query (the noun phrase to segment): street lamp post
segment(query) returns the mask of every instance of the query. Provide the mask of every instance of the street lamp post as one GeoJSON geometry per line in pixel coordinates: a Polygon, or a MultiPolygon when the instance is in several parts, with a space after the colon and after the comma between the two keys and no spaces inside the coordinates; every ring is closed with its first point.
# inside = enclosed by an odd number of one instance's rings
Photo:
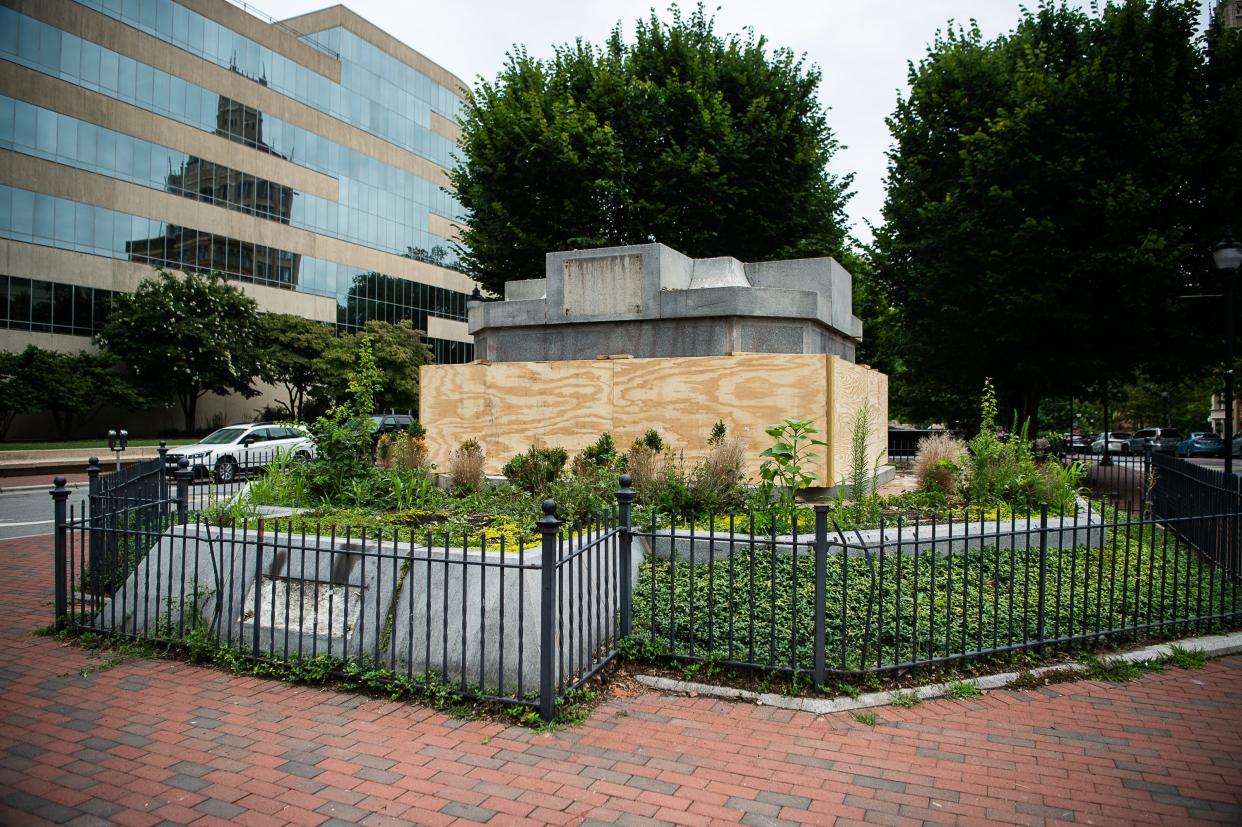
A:
{"type": "Polygon", "coordinates": [[[1227,228],[1225,237],[1213,247],[1214,266],[1225,276],[1225,287],[1224,292],[1226,319],[1225,342],[1224,398],[1224,433],[1225,449],[1224,470],[1227,482],[1232,475],[1234,407],[1233,371],[1234,353],[1234,293],[1236,281],[1242,262],[1242,244],[1233,238],[1231,228],[1227,228]]]}
{"type": "Polygon", "coordinates": [[[1163,413],[1162,426],[1166,427],[1170,425],[1168,401],[1169,393],[1166,389],[1161,394],[1163,406],[1163,413]]]}

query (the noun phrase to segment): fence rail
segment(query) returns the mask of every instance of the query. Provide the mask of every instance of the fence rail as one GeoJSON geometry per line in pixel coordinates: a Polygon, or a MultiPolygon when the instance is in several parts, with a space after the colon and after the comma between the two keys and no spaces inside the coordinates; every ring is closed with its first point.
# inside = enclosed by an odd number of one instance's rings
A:
{"type": "Polygon", "coordinates": [[[233,647],[248,657],[281,664],[324,656],[343,669],[350,663],[431,681],[467,696],[528,706],[550,720],[559,702],[612,661],[626,637],[653,654],[801,675],[815,682],[962,662],[1100,641],[1223,627],[1239,621],[1239,526],[1242,490],[1188,463],[1158,456],[1131,469],[1144,483],[1136,500],[1109,504],[1084,501],[1074,512],[970,510],[945,518],[905,515],[869,529],[842,531],[828,505],[814,508],[814,529],[776,537],[771,514],[683,516],[634,511],[635,493],[624,475],[613,507],[571,530],[556,517],[554,502],[544,502],[537,545],[409,530],[367,533],[288,518],[230,521],[210,507],[219,497],[195,493],[194,470],[181,462],[171,491],[163,468],[93,476],[87,513],[67,512],[63,479],[53,491],[56,513],[56,622],[106,634],[233,647]]]}

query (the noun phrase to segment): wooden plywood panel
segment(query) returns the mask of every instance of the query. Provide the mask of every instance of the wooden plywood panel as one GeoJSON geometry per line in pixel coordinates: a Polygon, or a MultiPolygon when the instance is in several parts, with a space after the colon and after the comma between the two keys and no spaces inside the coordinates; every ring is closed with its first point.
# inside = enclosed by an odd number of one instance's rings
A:
{"type": "Polygon", "coordinates": [[[426,426],[430,457],[444,468],[452,451],[465,439],[477,438],[485,449],[488,473],[500,473],[500,467],[511,457],[533,445],[558,445],[578,451],[612,428],[611,391],[612,368],[605,362],[548,363],[538,362],[519,362],[496,364],[445,365],[423,366],[420,417],[426,426]]]}
{"type": "MultiPolygon", "coordinates": [[[[834,403],[830,395],[834,384],[844,389],[847,400],[883,391],[885,398],[873,401],[880,423],[887,414],[885,377],[832,356],[809,354],[740,354],[732,356],[424,366],[422,370],[422,418],[432,459],[444,468],[453,449],[466,438],[477,438],[485,448],[488,473],[498,473],[506,460],[532,445],[560,445],[574,454],[610,430],[622,450],[651,427],[691,463],[706,453],[706,438],[719,418],[747,444],[748,474],[757,479],[761,451],[772,441],[764,432],[766,427],[787,418],[810,419],[832,443],[831,450],[817,447],[814,471],[822,484],[830,484],[848,453],[848,428],[840,425],[851,409],[834,403]]],[[[883,445],[882,429],[877,429],[877,449],[883,445]]]]}
{"type": "Polygon", "coordinates": [[[856,416],[866,401],[871,405],[873,425],[868,441],[868,462],[873,463],[887,450],[887,429],[888,415],[887,376],[875,370],[834,357],[830,363],[831,379],[832,413],[829,432],[832,451],[831,465],[832,483],[840,482],[849,473],[852,429],[856,416]]]}
{"type": "MultiPolygon", "coordinates": [[[[698,460],[706,451],[706,440],[716,420],[723,420],[732,434],[743,438],[747,445],[748,473],[756,478],[761,461],[758,454],[771,444],[763,429],[786,418],[814,419],[818,428],[824,429],[828,405],[825,369],[826,356],[797,354],[743,354],[734,356],[623,360],[614,363],[619,375],[613,386],[616,429],[613,434],[621,445],[626,445],[650,428],[655,428],[675,449],[685,450],[686,460],[698,460]]],[[[816,447],[817,474],[825,468],[826,451],[816,447]]]]}

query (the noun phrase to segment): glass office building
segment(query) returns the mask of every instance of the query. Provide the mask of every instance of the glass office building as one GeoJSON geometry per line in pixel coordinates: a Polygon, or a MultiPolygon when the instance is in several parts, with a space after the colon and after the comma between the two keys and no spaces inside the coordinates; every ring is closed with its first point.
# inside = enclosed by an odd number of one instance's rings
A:
{"type": "Polygon", "coordinates": [[[282,22],[266,21],[224,0],[2,0],[0,24],[0,345],[11,351],[29,344],[77,351],[106,320],[113,296],[133,289],[156,268],[222,273],[242,284],[264,310],[295,313],[352,331],[369,320],[410,320],[426,334],[438,362],[461,362],[472,358],[464,305],[474,283],[458,270],[452,243],[459,206],[448,188],[462,81],[341,5],[282,22]]]}

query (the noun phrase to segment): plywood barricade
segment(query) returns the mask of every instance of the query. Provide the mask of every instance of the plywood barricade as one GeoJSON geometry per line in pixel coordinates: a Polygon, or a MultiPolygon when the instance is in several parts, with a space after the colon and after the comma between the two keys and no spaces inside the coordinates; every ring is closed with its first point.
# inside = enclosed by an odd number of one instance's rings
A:
{"type": "Polygon", "coordinates": [[[657,430],[669,446],[691,463],[707,452],[707,437],[717,419],[747,443],[748,475],[757,479],[761,452],[772,443],[764,429],[787,418],[812,419],[828,446],[816,448],[814,470],[822,486],[838,482],[848,471],[851,421],[864,402],[870,400],[876,421],[869,442],[869,460],[875,460],[887,446],[887,376],[832,355],[747,353],[723,356],[542,362],[473,363],[461,365],[428,365],[421,368],[420,420],[426,428],[430,458],[445,470],[452,451],[466,439],[476,438],[485,450],[487,474],[497,474],[508,459],[532,446],[564,446],[572,456],[608,430],[622,450],[651,427],[657,430]]]}

